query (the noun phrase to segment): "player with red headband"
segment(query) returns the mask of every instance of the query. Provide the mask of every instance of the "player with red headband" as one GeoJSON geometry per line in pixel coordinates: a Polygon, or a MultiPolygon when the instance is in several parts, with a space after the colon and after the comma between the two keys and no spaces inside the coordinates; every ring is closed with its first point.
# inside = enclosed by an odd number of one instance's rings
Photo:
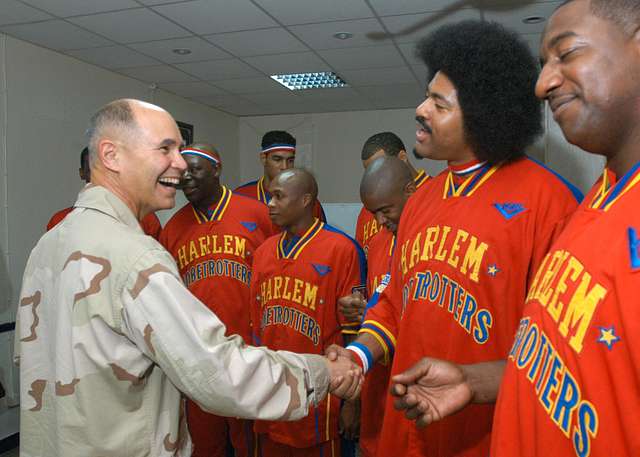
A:
{"type": "MultiPolygon", "coordinates": [[[[220,156],[213,146],[206,144],[193,144],[183,149],[181,153],[188,167],[181,182],[182,189],[189,202],[168,221],[160,236],[160,241],[175,259],[184,283],[192,293],[213,311],[227,327],[227,335],[238,334],[246,341],[250,341],[249,297],[252,259],[257,247],[274,232],[266,207],[252,199],[237,195],[220,183],[222,164],[220,156]]],[[[237,457],[249,456],[253,446],[252,422],[231,418],[224,418],[203,412],[197,404],[188,400],[187,407],[189,428],[194,444],[194,457],[225,457],[228,430],[237,457]]]]}
{"type": "MultiPolygon", "coordinates": [[[[285,131],[269,131],[263,135],[261,145],[260,160],[264,168],[264,173],[262,177],[257,180],[242,185],[235,189],[236,193],[250,197],[258,200],[266,205],[271,200],[271,195],[268,189],[271,182],[277,174],[294,166],[296,149],[296,139],[289,133],[285,131]]],[[[320,202],[316,199],[313,209],[315,217],[323,221],[327,220],[320,202]]]]}

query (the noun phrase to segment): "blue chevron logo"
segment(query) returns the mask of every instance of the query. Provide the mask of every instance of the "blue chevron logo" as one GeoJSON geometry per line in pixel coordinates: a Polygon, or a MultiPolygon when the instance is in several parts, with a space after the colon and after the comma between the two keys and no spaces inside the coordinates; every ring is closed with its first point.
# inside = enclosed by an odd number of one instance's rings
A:
{"type": "Polygon", "coordinates": [[[633,270],[640,268],[640,254],[639,250],[640,246],[640,242],[637,232],[634,228],[630,227],[628,229],[628,237],[630,256],[631,266],[633,270]]]}
{"type": "Polygon", "coordinates": [[[526,209],[522,204],[518,203],[504,203],[502,204],[498,203],[494,203],[494,205],[499,212],[508,220],[525,211],[526,209]]]}
{"type": "Polygon", "coordinates": [[[331,268],[329,266],[318,264],[312,264],[313,267],[320,276],[324,276],[330,272],[331,272],[331,268]]]}
{"type": "Polygon", "coordinates": [[[252,232],[256,230],[257,226],[257,224],[253,222],[241,222],[241,226],[242,225],[250,232],[252,232]]]}

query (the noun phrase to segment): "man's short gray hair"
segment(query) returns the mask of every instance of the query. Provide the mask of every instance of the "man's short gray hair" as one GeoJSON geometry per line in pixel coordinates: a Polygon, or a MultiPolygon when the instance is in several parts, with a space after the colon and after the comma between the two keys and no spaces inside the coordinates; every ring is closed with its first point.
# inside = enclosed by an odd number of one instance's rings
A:
{"type": "Polygon", "coordinates": [[[116,132],[120,135],[127,136],[138,128],[132,108],[130,100],[124,99],[120,99],[109,103],[98,110],[91,118],[87,132],[90,164],[94,165],[98,152],[98,143],[104,136],[107,131],[116,132]]]}

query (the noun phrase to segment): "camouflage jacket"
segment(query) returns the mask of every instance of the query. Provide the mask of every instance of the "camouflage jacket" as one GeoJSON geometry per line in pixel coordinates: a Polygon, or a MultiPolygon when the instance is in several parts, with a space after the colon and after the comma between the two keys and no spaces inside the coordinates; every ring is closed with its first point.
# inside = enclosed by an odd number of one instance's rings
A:
{"type": "Polygon", "coordinates": [[[327,392],[328,374],[322,358],[246,346],[239,336],[224,337],[225,328],[218,318],[183,286],[173,259],[156,240],[144,234],[133,214],[121,200],[103,187],[87,186],[80,194],[74,210],[62,223],[42,237],[30,255],[24,274],[16,330],[16,362],[20,364],[21,384],[21,457],[98,457],[191,456],[191,443],[185,423],[180,391],[208,410],[219,415],[266,419],[295,420],[307,415],[309,405],[322,399],[327,392]]]}

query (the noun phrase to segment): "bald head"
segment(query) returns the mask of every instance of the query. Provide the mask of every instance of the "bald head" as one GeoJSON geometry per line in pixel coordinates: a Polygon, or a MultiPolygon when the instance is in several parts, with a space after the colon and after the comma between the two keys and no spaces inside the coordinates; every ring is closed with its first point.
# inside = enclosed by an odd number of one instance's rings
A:
{"type": "Polygon", "coordinates": [[[402,192],[408,183],[413,181],[410,171],[405,162],[393,156],[384,156],[377,159],[368,166],[362,178],[360,188],[360,193],[363,200],[365,195],[386,196],[402,192]]]}
{"type": "Polygon", "coordinates": [[[293,168],[279,173],[274,180],[278,182],[279,185],[287,189],[292,197],[296,196],[301,197],[306,194],[310,195],[311,202],[315,202],[318,194],[318,188],[317,183],[313,175],[307,170],[300,168],[293,168]]]}
{"type": "Polygon", "coordinates": [[[377,223],[395,234],[405,204],[410,195],[414,193],[416,189],[410,170],[405,162],[393,156],[384,156],[377,159],[368,166],[363,176],[360,187],[360,193],[362,201],[366,209],[375,215],[377,223]]]}

